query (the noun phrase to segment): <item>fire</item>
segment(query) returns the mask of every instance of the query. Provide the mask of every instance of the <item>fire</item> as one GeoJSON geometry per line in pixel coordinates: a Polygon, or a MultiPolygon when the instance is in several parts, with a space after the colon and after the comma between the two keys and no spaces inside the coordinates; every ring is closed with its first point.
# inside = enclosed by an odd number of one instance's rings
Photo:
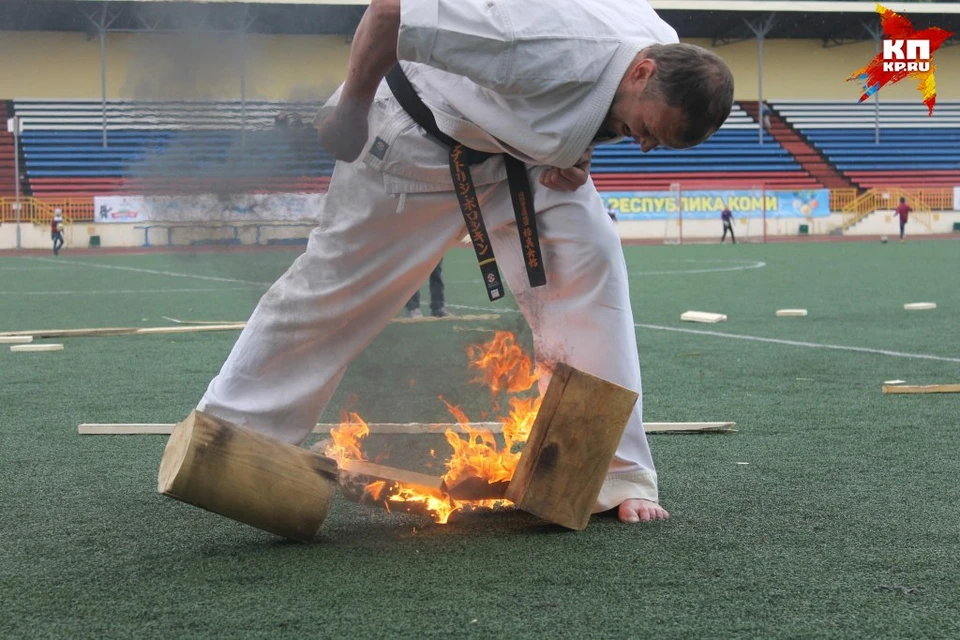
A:
{"type": "Polygon", "coordinates": [[[529,390],[539,377],[529,358],[516,343],[514,334],[499,330],[487,344],[470,346],[467,351],[471,368],[480,370],[480,377],[474,380],[487,385],[494,394],[502,390],[512,394],[529,390]]]}
{"type": "Polygon", "coordinates": [[[324,450],[324,455],[335,460],[338,465],[342,465],[343,461],[349,459],[360,460],[364,459],[359,442],[369,434],[369,428],[366,422],[355,412],[343,412],[341,416],[341,423],[338,428],[330,429],[331,441],[324,450]]]}
{"type": "MultiPolygon", "coordinates": [[[[443,434],[453,451],[445,462],[446,472],[442,478],[447,487],[453,487],[467,479],[481,479],[491,484],[507,482],[512,478],[520,458],[519,446],[526,442],[540,406],[541,397],[509,397],[509,413],[497,420],[502,424],[503,446],[490,431],[468,427],[470,420],[461,409],[441,398],[456,420],[467,432],[465,437],[449,429],[443,434]]],[[[486,344],[469,346],[467,351],[471,368],[479,370],[480,376],[473,381],[486,384],[494,395],[502,391],[512,394],[529,390],[541,376],[530,359],[516,343],[514,335],[508,332],[496,332],[494,338],[486,344]]],[[[412,504],[430,513],[436,523],[445,524],[453,513],[469,508],[490,508],[509,503],[503,499],[470,501],[422,492],[410,487],[378,481],[366,486],[364,491],[375,500],[412,504]]],[[[346,459],[363,459],[359,441],[369,433],[367,425],[355,412],[342,417],[343,422],[338,428],[330,430],[333,441],[326,449],[326,454],[341,463],[346,459]]]]}

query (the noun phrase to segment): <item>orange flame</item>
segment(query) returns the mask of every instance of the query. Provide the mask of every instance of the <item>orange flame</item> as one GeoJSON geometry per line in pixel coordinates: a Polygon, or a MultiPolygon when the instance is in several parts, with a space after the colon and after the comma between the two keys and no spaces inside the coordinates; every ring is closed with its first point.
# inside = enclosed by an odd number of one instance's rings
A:
{"type": "Polygon", "coordinates": [[[494,394],[505,389],[509,394],[528,390],[536,381],[538,377],[531,360],[516,343],[514,334],[498,330],[491,341],[482,345],[472,345],[466,350],[471,361],[469,367],[480,370],[480,377],[474,380],[487,385],[494,394]]]}
{"type": "MultiPolygon", "coordinates": [[[[503,426],[503,446],[491,431],[466,427],[466,438],[449,429],[444,434],[453,451],[445,463],[447,471],[442,478],[448,487],[468,478],[480,478],[492,484],[509,481],[513,476],[520,458],[519,446],[526,442],[540,406],[541,397],[510,397],[510,412],[499,420],[503,426]]],[[[500,391],[516,393],[531,389],[540,374],[509,332],[496,332],[494,338],[486,344],[469,346],[467,350],[471,368],[479,369],[481,376],[473,381],[485,383],[494,395],[500,391]]],[[[370,483],[364,490],[376,500],[413,504],[430,513],[437,523],[444,525],[455,512],[472,508],[492,508],[509,503],[504,499],[467,501],[420,492],[411,487],[380,482],[370,483]]],[[[358,441],[369,433],[367,425],[353,412],[349,420],[331,432],[335,443],[327,450],[334,448],[346,458],[362,459],[358,441]]],[[[440,398],[460,425],[469,425],[470,419],[460,408],[440,398]]]]}
{"type": "Polygon", "coordinates": [[[360,441],[370,433],[367,423],[355,412],[342,412],[341,417],[341,424],[337,427],[330,430],[332,441],[324,450],[324,455],[333,459],[340,465],[347,459],[363,460],[364,457],[361,450],[360,441]]]}

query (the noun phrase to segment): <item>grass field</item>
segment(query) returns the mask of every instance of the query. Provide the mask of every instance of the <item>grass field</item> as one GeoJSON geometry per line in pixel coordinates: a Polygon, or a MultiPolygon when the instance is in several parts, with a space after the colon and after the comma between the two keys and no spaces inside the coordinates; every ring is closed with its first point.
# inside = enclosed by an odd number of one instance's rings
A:
{"type": "MultiPolygon", "coordinates": [[[[626,526],[600,516],[583,533],[567,533],[514,510],[456,515],[446,527],[409,515],[392,514],[338,500],[316,545],[294,544],[155,494],[164,436],[77,436],[81,422],[177,422],[193,407],[229,351],[237,333],[63,339],[64,352],[21,354],[0,350],[0,638],[89,637],[163,638],[190,637],[491,638],[958,637],[960,627],[960,395],[882,396],[881,382],[898,377],[912,384],[960,383],[960,242],[943,240],[885,245],[870,243],[626,247],[644,376],[645,417],[652,421],[734,420],[740,432],[713,436],[650,436],[661,479],[661,499],[673,517],[663,524],[626,526]],[[680,313],[689,309],[727,313],[730,321],[713,326],[679,322],[680,313]],[[807,318],[775,318],[775,309],[808,307],[807,318]],[[904,302],[937,301],[935,311],[906,312],[904,302]]],[[[265,288],[295,257],[290,252],[100,255],[67,252],[58,258],[0,256],[0,330],[169,324],[161,316],[192,320],[245,320],[265,288]]],[[[464,348],[489,336],[462,328],[515,329],[530,344],[511,300],[487,303],[471,252],[457,249],[444,261],[449,303],[458,314],[496,308],[502,315],[496,323],[391,325],[352,366],[324,419],[336,421],[338,409],[349,406],[369,421],[448,421],[440,394],[478,420],[492,399],[470,380],[464,348]]],[[[418,444],[395,441],[398,457],[418,444]]]]}

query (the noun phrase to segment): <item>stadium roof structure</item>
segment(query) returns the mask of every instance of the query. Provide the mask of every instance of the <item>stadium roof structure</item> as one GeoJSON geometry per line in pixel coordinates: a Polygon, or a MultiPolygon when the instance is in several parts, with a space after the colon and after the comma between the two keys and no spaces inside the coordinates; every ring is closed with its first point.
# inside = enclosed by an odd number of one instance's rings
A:
{"type": "MultiPolygon", "coordinates": [[[[103,28],[110,31],[218,31],[289,34],[352,34],[369,0],[261,0],[257,2],[239,2],[227,0],[4,0],[0,12],[0,30],[82,31],[94,36],[103,28]]],[[[820,38],[826,46],[876,38],[878,21],[873,0],[726,0],[650,0],[655,9],[686,38],[709,38],[720,44],[755,38],[760,30],[766,38],[820,38]]],[[[883,4],[894,10],[907,12],[917,28],[936,26],[960,33],[960,2],[918,2],[891,0],[883,4]]],[[[955,36],[949,44],[958,43],[955,36]]]]}

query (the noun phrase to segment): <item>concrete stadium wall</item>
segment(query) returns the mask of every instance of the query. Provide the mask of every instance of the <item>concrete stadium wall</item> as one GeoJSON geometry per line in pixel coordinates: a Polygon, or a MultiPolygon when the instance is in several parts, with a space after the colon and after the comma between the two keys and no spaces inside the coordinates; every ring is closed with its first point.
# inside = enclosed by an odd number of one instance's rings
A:
{"type": "MultiPolygon", "coordinates": [[[[854,82],[845,81],[853,72],[867,64],[875,54],[872,41],[827,48],[823,48],[821,40],[769,40],[764,42],[764,69],[763,86],[764,98],[768,100],[832,100],[857,102],[861,88],[854,82]]],[[[734,73],[736,86],[735,98],[739,100],[756,100],[758,96],[758,46],[755,40],[712,48],[709,40],[692,39],[690,42],[712,49],[730,65],[734,73]]],[[[960,100],[960,47],[948,47],[935,53],[937,93],[938,100],[960,100]]],[[[914,81],[906,80],[892,86],[884,87],[880,92],[880,100],[921,100],[914,81]]]]}
{"type": "MultiPolygon", "coordinates": [[[[240,37],[232,35],[110,33],[106,45],[106,86],[108,99],[165,100],[240,100],[240,37]]],[[[0,98],[38,98],[101,99],[99,39],[88,40],[84,34],[69,33],[1,31],[0,36],[0,98]]],[[[245,92],[249,100],[316,100],[327,96],[338,86],[347,62],[349,47],[342,36],[292,36],[248,35],[245,44],[245,92]]]]}
{"type": "MultiPolygon", "coordinates": [[[[168,234],[166,227],[155,226],[149,230],[149,246],[190,246],[197,243],[210,244],[217,243],[251,245],[258,244],[287,243],[305,239],[312,227],[310,223],[296,224],[263,222],[258,235],[257,224],[250,223],[201,226],[177,226],[168,234]]],[[[77,223],[67,225],[64,234],[66,248],[85,248],[89,246],[91,236],[99,236],[102,247],[143,247],[145,238],[144,223],[125,223],[95,224],[77,223]]],[[[842,225],[842,216],[835,214],[827,218],[820,218],[810,221],[804,218],[768,219],[766,232],[769,237],[794,237],[800,235],[800,224],[809,224],[809,235],[827,235],[842,225]]],[[[680,235],[675,223],[662,221],[621,221],[616,224],[622,239],[677,240],[680,235]]],[[[844,235],[898,235],[899,227],[892,211],[878,211],[848,231],[844,235]]],[[[683,223],[683,242],[716,242],[722,235],[722,226],[719,220],[688,220],[683,223]]],[[[908,223],[907,234],[951,234],[954,223],[960,223],[960,212],[938,212],[933,214],[932,231],[916,221],[908,223]]],[[[24,223],[21,227],[21,247],[25,249],[49,249],[51,245],[49,226],[24,223]]],[[[759,241],[765,235],[761,219],[736,220],[734,228],[739,240],[759,241]]],[[[12,223],[0,224],[0,251],[16,248],[16,225],[12,223]]]]}
{"type": "MultiPolygon", "coordinates": [[[[845,235],[887,235],[891,237],[899,237],[899,218],[893,210],[879,210],[868,216],[846,232],[845,235]]],[[[954,223],[960,222],[960,212],[935,212],[931,214],[930,229],[916,218],[908,220],[905,231],[905,235],[934,233],[938,234],[951,233],[954,223]]]]}
{"type": "MultiPolygon", "coordinates": [[[[240,99],[240,38],[232,35],[110,33],[106,44],[107,96],[111,99],[165,100],[186,99],[240,99]]],[[[100,99],[99,41],[78,33],[0,31],[0,98],[49,98],[100,99]]],[[[246,94],[249,99],[285,100],[316,99],[330,94],[343,78],[350,47],[342,36],[248,35],[246,41],[246,94]]],[[[768,99],[848,100],[855,103],[859,96],[859,86],[845,80],[852,72],[866,64],[874,54],[872,41],[824,49],[819,40],[768,40],[764,46],[764,96],[768,99]]],[[[752,40],[713,49],[730,64],[735,74],[737,100],[757,99],[757,42],[752,40]]],[[[960,100],[960,46],[937,51],[937,91],[939,100],[960,100]]],[[[912,100],[920,98],[912,81],[882,89],[881,100],[912,100]]],[[[710,40],[689,40],[709,48],[710,40]]]]}

